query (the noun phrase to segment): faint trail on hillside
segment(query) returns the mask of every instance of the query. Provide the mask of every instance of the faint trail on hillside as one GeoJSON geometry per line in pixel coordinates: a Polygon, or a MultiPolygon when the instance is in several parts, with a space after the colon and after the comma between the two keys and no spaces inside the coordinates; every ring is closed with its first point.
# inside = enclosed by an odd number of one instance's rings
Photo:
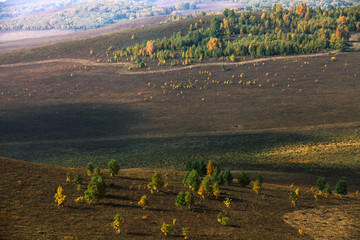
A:
{"type": "MultiPolygon", "coordinates": [[[[304,58],[324,56],[328,55],[328,53],[318,53],[314,54],[303,55],[281,56],[264,58],[260,58],[241,62],[224,62],[204,63],[200,63],[186,66],[167,68],[169,69],[142,71],[133,71],[126,69],[130,67],[134,67],[134,64],[129,62],[111,63],[96,62],[91,60],[83,59],[62,58],[30,62],[24,62],[9,64],[0,65],[0,68],[13,67],[27,66],[40,64],[61,63],[75,63],[88,66],[118,66],[127,67],[121,69],[116,72],[119,74],[128,75],[151,74],[169,72],[190,69],[209,66],[219,66],[223,65],[230,66],[237,65],[235,66],[241,65],[261,62],[270,61],[282,60],[304,58]]],[[[331,52],[335,53],[336,51],[331,52]]]]}
{"type": "MultiPolygon", "coordinates": [[[[160,70],[144,71],[133,72],[127,71],[123,73],[119,72],[118,73],[129,75],[136,74],[144,74],[159,73],[175,71],[190,69],[208,66],[219,66],[224,65],[228,66],[237,65],[241,65],[255,63],[269,61],[283,60],[290,59],[303,58],[312,57],[316,57],[330,55],[327,53],[317,53],[315,54],[302,55],[282,56],[272,57],[266,58],[262,58],[251,60],[240,62],[226,62],[204,63],[199,63],[197,64],[180,67],[175,67],[167,69],[160,70]]],[[[337,51],[335,51],[331,53],[335,53],[337,51]]]]}
{"type": "Polygon", "coordinates": [[[59,58],[61,59],[54,59],[38,61],[30,62],[24,62],[9,64],[0,65],[0,67],[12,67],[25,66],[41,64],[58,63],[77,63],[82,65],[93,66],[133,66],[133,64],[125,62],[126,63],[109,63],[95,62],[91,60],[83,59],[63,58],[59,58]]]}

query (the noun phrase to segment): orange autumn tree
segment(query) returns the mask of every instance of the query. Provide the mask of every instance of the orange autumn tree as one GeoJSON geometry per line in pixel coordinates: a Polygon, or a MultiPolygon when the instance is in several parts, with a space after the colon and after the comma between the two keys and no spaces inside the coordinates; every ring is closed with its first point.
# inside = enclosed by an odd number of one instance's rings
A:
{"type": "Polygon", "coordinates": [[[296,11],[296,13],[301,16],[304,16],[306,13],[307,7],[305,3],[301,3],[297,6],[296,11]]]}
{"type": "Polygon", "coordinates": [[[211,37],[207,45],[208,49],[211,50],[216,49],[220,47],[220,44],[217,38],[215,38],[211,37]]]}
{"type": "Polygon", "coordinates": [[[154,40],[149,40],[147,43],[146,47],[146,51],[147,55],[150,55],[155,52],[156,49],[155,42],[154,40]]]}

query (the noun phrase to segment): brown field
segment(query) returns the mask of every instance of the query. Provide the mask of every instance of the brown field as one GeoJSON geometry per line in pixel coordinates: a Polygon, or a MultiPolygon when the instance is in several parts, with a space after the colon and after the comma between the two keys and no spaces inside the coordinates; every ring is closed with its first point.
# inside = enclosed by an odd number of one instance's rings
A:
{"type": "Polygon", "coordinates": [[[149,74],[129,72],[124,65],[91,64],[67,63],[60,62],[13,67],[2,67],[0,76],[2,117],[2,132],[1,141],[24,140],[40,140],[56,138],[85,138],[89,136],[111,136],[150,134],[176,134],[223,131],[228,132],[236,132],[247,130],[290,128],[329,124],[351,124],[360,120],[359,110],[360,92],[359,51],[336,54],[337,61],[330,61],[331,55],[323,55],[315,57],[304,57],[235,65],[229,65],[226,71],[222,71],[220,66],[203,66],[185,70],[158,71],[149,74]],[[173,89],[168,87],[171,81],[175,84],[193,82],[197,87],[190,89],[173,89]],[[255,85],[239,85],[239,81],[256,81],[255,85]],[[233,80],[233,85],[223,85],[225,80],[233,80]],[[25,124],[29,122],[36,123],[31,125],[25,124]],[[239,77],[243,73],[243,78],[239,77]]]}
{"type": "MultiPolygon", "coordinates": [[[[331,196],[327,198],[319,198],[316,202],[309,190],[317,179],[311,175],[263,172],[264,181],[262,193],[256,195],[250,187],[242,188],[235,182],[229,186],[223,186],[221,196],[217,199],[211,196],[205,199],[195,196],[195,204],[192,209],[175,207],[175,199],[178,192],[187,190],[181,182],[185,172],[168,170],[169,176],[166,181],[169,186],[159,193],[151,194],[146,186],[150,181],[154,169],[121,169],[118,177],[110,178],[105,170],[107,189],[106,197],[98,204],[89,206],[85,203],[75,203],[74,199],[82,195],[87,185],[82,184],[82,189],[78,192],[75,185],[65,181],[66,172],[70,172],[73,178],[76,172],[80,173],[85,184],[89,179],[84,169],[78,169],[36,164],[1,158],[0,163],[2,171],[0,192],[1,196],[0,204],[1,210],[0,227],[2,239],[164,239],[160,230],[162,223],[171,223],[176,218],[176,223],[172,234],[165,239],[182,239],[181,228],[188,227],[190,239],[312,239],[316,237],[323,239],[351,239],[358,239],[359,219],[360,215],[359,200],[354,196],[355,182],[348,182],[350,194],[342,198],[331,196]],[[67,197],[64,207],[58,207],[54,201],[54,195],[59,184],[63,187],[67,197]],[[295,208],[288,199],[290,191],[294,190],[289,187],[291,183],[300,188],[302,194],[295,208]],[[118,212],[125,220],[121,235],[117,235],[111,225],[113,218],[118,212]],[[138,208],[137,203],[143,194],[148,194],[150,202],[146,209],[138,208]],[[227,225],[220,225],[215,218],[220,211],[231,219],[227,225]],[[227,209],[223,203],[226,196],[232,199],[231,207],[227,209]],[[312,216],[304,221],[299,221],[299,216],[312,216]],[[304,235],[300,236],[297,229],[303,229],[304,235]],[[286,221],[292,225],[284,223],[284,215],[286,221]]],[[[333,185],[336,179],[327,178],[328,182],[333,185]]],[[[251,177],[255,179],[257,172],[251,172],[251,177]]],[[[233,172],[236,178],[239,172],[233,172]]]]}

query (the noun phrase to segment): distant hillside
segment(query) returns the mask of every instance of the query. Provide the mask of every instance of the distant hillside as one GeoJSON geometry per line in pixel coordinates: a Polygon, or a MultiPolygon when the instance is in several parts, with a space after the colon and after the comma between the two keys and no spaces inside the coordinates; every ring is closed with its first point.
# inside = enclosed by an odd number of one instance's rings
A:
{"type": "Polygon", "coordinates": [[[356,1],[352,0],[324,1],[326,0],[311,1],[309,0],[285,0],[277,1],[271,0],[266,2],[257,0],[245,1],[246,0],[223,1],[198,0],[196,1],[191,0],[185,1],[181,0],[173,1],[154,1],[150,0],[142,1],[102,1],[74,0],[62,1],[54,0],[50,2],[44,1],[26,1],[16,2],[9,0],[1,7],[0,16],[0,20],[3,20],[0,25],[0,30],[12,31],[29,30],[63,29],[80,30],[86,30],[104,27],[121,21],[138,18],[162,15],[186,15],[198,11],[218,11],[225,8],[246,9],[248,11],[269,9],[275,4],[279,4],[286,9],[292,9],[301,3],[305,3],[310,7],[316,8],[318,7],[327,9],[332,8],[357,6],[356,1]]]}

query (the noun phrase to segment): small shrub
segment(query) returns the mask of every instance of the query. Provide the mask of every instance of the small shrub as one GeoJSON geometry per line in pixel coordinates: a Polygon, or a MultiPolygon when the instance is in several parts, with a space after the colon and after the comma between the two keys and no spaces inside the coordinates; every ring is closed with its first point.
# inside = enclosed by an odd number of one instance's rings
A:
{"type": "Polygon", "coordinates": [[[217,221],[223,225],[226,225],[228,223],[229,219],[229,217],[225,217],[221,214],[223,213],[219,213],[217,216],[217,221]]]}
{"type": "Polygon", "coordinates": [[[317,181],[316,186],[318,190],[323,191],[324,187],[325,189],[326,182],[325,178],[321,177],[319,177],[317,181]]]}
{"type": "Polygon", "coordinates": [[[165,236],[171,233],[171,232],[173,228],[171,224],[169,224],[163,223],[162,228],[161,226],[161,231],[163,232],[165,236]]]}
{"type": "Polygon", "coordinates": [[[332,194],[332,191],[330,185],[327,183],[326,183],[324,188],[322,192],[324,195],[326,197],[332,194]]]}
{"type": "Polygon", "coordinates": [[[222,71],[226,71],[226,65],[222,64],[224,65],[221,65],[221,67],[222,71]]]}
{"type": "Polygon", "coordinates": [[[262,186],[259,180],[257,179],[254,183],[253,189],[257,195],[258,194],[261,192],[261,188],[262,186]]]}
{"type": "Polygon", "coordinates": [[[60,185],[57,189],[57,192],[54,197],[55,199],[55,201],[58,205],[59,206],[63,204],[66,198],[66,196],[63,192],[63,189],[60,185]]]}
{"type": "Polygon", "coordinates": [[[124,223],[124,219],[118,214],[116,214],[116,216],[114,218],[114,223],[113,221],[112,225],[114,228],[114,229],[118,231],[119,234],[120,232],[120,230],[124,223]]]}
{"type": "Polygon", "coordinates": [[[185,196],[184,192],[181,192],[177,195],[175,205],[182,208],[183,207],[186,205],[185,196]]]}
{"type": "Polygon", "coordinates": [[[224,202],[224,203],[227,208],[230,208],[232,199],[231,199],[227,196],[224,202]]]}
{"type": "Polygon", "coordinates": [[[71,176],[69,172],[66,174],[66,182],[70,182],[71,181],[70,178],[71,176]]]}
{"type": "Polygon", "coordinates": [[[143,195],[138,203],[139,206],[143,207],[144,210],[148,205],[149,203],[149,200],[147,196],[145,195],[143,195]]]}
{"type": "Polygon", "coordinates": [[[298,200],[298,196],[295,191],[293,191],[290,193],[290,197],[289,198],[294,206],[296,206],[296,204],[298,200]]]}
{"type": "Polygon", "coordinates": [[[120,169],[120,167],[118,163],[117,163],[115,159],[112,159],[108,164],[108,169],[111,177],[113,177],[117,175],[120,169]]]}
{"type": "Polygon", "coordinates": [[[94,171],[94,167],[92,163],[93,162],[89,162],[87,165],[87,170],[88,176],[91,176],[92,175],[94,171]]]}
{"type": "Polygon", "coordinates": [[[340,195],[346,195],[347,193],[347,185],[346,181],[342,180],[339,180],[336,185],[335,189],[335,193],[339,194],[340,195]]]}
{"type": "Polygon", "coordinates": [[[81,196],[75,199],[76,204],[77,203],[82,203],[84,201],[84,197],[82,196],[81,196]]]}
{"type": "Polygon", "coordinates": [[[182,236],[184,236],[184,239],[189,239],[189,235],[188,237],[189,232],[188,228],[184,227],[182,229],[182,236]]]}
{"type": "Polygon", "coordinates": [[[78,174],[80,173],[76,173],[76,174],[73,180],[73,183],[77,185],[82,184],[82,177],[78,174]]]}
{"type": "Polygon", "coordinates": [[[249,176],[248,172],[246,172],[242,171],[239,176],[238,179],[238,183],[239,181],[240,186],[244,187],[250,184],[251,181],[249,176]]]}
{"type": "Polygon", "coordinates": [[[336,61],[337,60],[336,57],[331,57],[331,61],[336,61]]]}
{"type": "Polygon", "coordinates": [[[156,190],[157,191],[161,190],[164,186],[164,182],[161,174],[156,172],[155,172],[151,180],[151,182],[148,186],[152,189],[156,190]]]}

